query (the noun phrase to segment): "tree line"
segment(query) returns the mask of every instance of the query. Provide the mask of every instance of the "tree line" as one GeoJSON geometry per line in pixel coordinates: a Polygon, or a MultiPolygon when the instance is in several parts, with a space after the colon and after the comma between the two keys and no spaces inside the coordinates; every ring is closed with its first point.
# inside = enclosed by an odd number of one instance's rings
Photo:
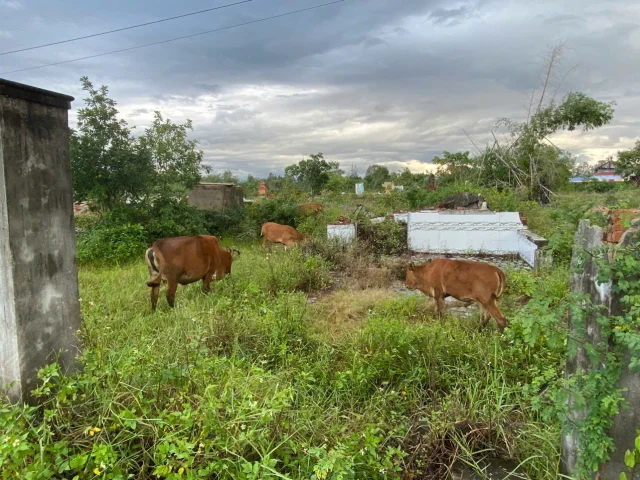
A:
{"type": "MultiPolygon", "coordinates": [[[[283,175],[270,174],[262,179],[250,175],[243,183],[229,171],[210,175],[210,169],[203,161],[204,155],[194,140],[188,137],[194,126],[190,120],[178,125],[156,111],[151,125],[140,135],[134,137],[132,128],[118,116],[117,103],[109,96],[107,86],[94,87],[87,77],[80,79],[87,95],[84,107],[78,111],[77,127],[71,134],[71,160],[75,202],[89,201],[101,210],[110,210],[123,205],[145,205],[162,200],[182,198],[193,185],[200,181],[240,183],[250,196],[263,180],[270,191],[295,191],[315,195],[325,191],[340,193],[354,192],[355,184],[363,182],[367,191],[381,191],[385,182],[391,182],[409,189],[423,189],[435,184],[442,185],[454,184],[502,189],[515,189],[525,198],[547,203],[556,190],[563,188],[578,168],[571,155],[554,144],[551,138],[555,133],[581,128],[586,131],[606,125],[613,119],[614,104],[598,101],[581,93],[570,93],[559,102],[552,99],[545,103],[544,94],[523,123],[504,118],[497,122],[496,129],[505,129],[502,142],[493,134],[494,142],[481,148],[477,146],[475,152],[446,152],[432,160],[438,167],[436,174],[412,172],[408,169],[393,173],[384,165],[371,165],[362,176],[354,167],[346,173],[336,161],[328,161],[322,153],[313,154],[296,164],[286,167],[283,175]]],[[[620,173],[626,176],[638,176],[640,172],[640,141],[631,150],[619,153],[617,163],[620,173]]]]}

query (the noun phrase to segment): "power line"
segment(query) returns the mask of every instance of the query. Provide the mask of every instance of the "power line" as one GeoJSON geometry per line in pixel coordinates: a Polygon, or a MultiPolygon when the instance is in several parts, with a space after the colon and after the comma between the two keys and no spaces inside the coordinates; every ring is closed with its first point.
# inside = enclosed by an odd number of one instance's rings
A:
{"type": "Polygon", "coordinates": [[[56,45],[73,42],[79,40],[101,36],[117,32],[124,31],[141,27],[169,21],[172,20],[200,14],[212,11],[226,8],[250,2],[254,0],[242,0],[237,2],[184,14],[148,22],[125,27],[89,35],[77,37],[65,40],[43,44],[0,53],[0,56],[32,50],[46,47],[56,45]]]}
{"type": "Polygon", "coordinates": [[[227,30],[239,27],[262,22],[269,20],[288,16],[340,3],[347,0],[336,0],[331,2],[318,5],[302,9],[292,11],[255,20],[229,26],[188,35],[151,43],[106,52],[48,64],[5,72],[0,72],[0,75],[5,75],[59,65],[99,57],[132,50],[162,44],[169,43],[175,41],[227,30]]]}

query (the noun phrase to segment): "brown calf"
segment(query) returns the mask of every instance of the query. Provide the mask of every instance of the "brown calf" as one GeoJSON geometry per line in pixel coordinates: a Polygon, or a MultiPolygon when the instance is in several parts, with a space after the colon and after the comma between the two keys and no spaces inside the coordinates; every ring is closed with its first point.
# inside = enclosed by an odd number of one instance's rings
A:
{"type": "Polygon", "coordinates": [[[496,303],[505,291],[506,285],[506,278],[504,273],[496,267],[485,263],[466,260],[434,259],[423,265],[416,266],[410,263],[407,269],[405,283],[408,288],[420,290],[426,295],[434,298],[439,316],[443,315],[445,305],[444,298],[451,296],[461,301],[472,301],[480,304],[482,312],[481,322],[484,327],[488,323],[489,315],[495,319],[502,332],[507,325],[507,320],[496,303]]]}
{"type": "Polygon", "coordinates": [[[285,249],[296,246],[298,244],[303,242],[306,238],[306,236],[301,234],[292,227],[271,222],[266,222],[262,227],[260,236],[263,238],[262,243],[262,247],[264,250],[266,242],[273,243],[279,243],[284,245],[285,249]]]}
{"type": "Polygon", "coordinates": [[[173,307],[175,303],[175,296],[178,284],[185,285],[201,280],[203,293],[209,293],[211,279],[220,280],[226,275],[230,274],[234,254],[239,254],[238,250],[222,248],[216,236],[197,236],[193,237],[175,237],[158,240],[146,251],[145,258],[148,267],[150,278],[147,284],[151,289],[151,305],[152,311],[156,310],[161,282],[165,281],[168,285],[166,295],[168,304],[173,307]]]}

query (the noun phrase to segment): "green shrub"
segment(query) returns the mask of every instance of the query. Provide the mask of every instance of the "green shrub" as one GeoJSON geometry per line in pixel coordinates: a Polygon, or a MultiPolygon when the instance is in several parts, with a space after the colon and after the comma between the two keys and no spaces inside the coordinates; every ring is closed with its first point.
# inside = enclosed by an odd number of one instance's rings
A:
{"type": "Polygon", "coordinates": [[[397,255],[407,251],[407,225],[390,219],[385,219],[383,222],[374,224],[362,224],[358,225],[358,238],[370,247],[373,254],[380,255],[397,255]]]}
{"type": "Polygon", "coordinates": [[[94,262],[101,263],[116,263],[131,260],[142,256],[148,245],[147,235],[143,226],[138,224],[126,224],[120,225],[100,225],[94,228],[79,233],[77,239],[77,256],[80,263],[94,262]]]}

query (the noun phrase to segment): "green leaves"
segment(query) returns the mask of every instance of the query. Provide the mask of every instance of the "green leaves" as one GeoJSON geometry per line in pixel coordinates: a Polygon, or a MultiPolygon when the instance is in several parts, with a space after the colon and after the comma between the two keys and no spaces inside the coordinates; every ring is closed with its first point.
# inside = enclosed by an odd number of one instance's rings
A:
{"type": "Polygon", "coordinates": [[[319,194],[329,180],[329,172],[339,169],[339,162],[327,162],[324,158],[322,153],[310,155],[309,159],[303,160],[297,164],[289,166],[285,168],[285,175],[292,178],[309,189],[312,195],[319,194]]]}
{"type": "Polygon", "coordinates": [[[616,163],[616,172],[624,177],[631,176],[640,176],[640,141],[636,141],[635,147],[627,151],[618,152],[618,159],[616,163]]]}
{"type": "Polygon", "coordinates": [[[168,196],[182,193],[199,180],[201,170],[209,167],[202,167],[203,152],[198,150],[196,141],[188,139],[188,134],[193,128],[190,120],[181,125],[164,119],[159,112],[155,112],[154,121],[141,138],[134,137],[126,121],[119,119],[115,101],[108,96],[108,88],[104,86],[97,88],[84,76],[81,81],[88,96],[85,100],[85,107],[78,110],[78,129],[72,133],[70,142],[72,177],[75,201],[91,201],[102,209],[110,209],[128,202],[138,202],[155,194],[168,196]]]}

